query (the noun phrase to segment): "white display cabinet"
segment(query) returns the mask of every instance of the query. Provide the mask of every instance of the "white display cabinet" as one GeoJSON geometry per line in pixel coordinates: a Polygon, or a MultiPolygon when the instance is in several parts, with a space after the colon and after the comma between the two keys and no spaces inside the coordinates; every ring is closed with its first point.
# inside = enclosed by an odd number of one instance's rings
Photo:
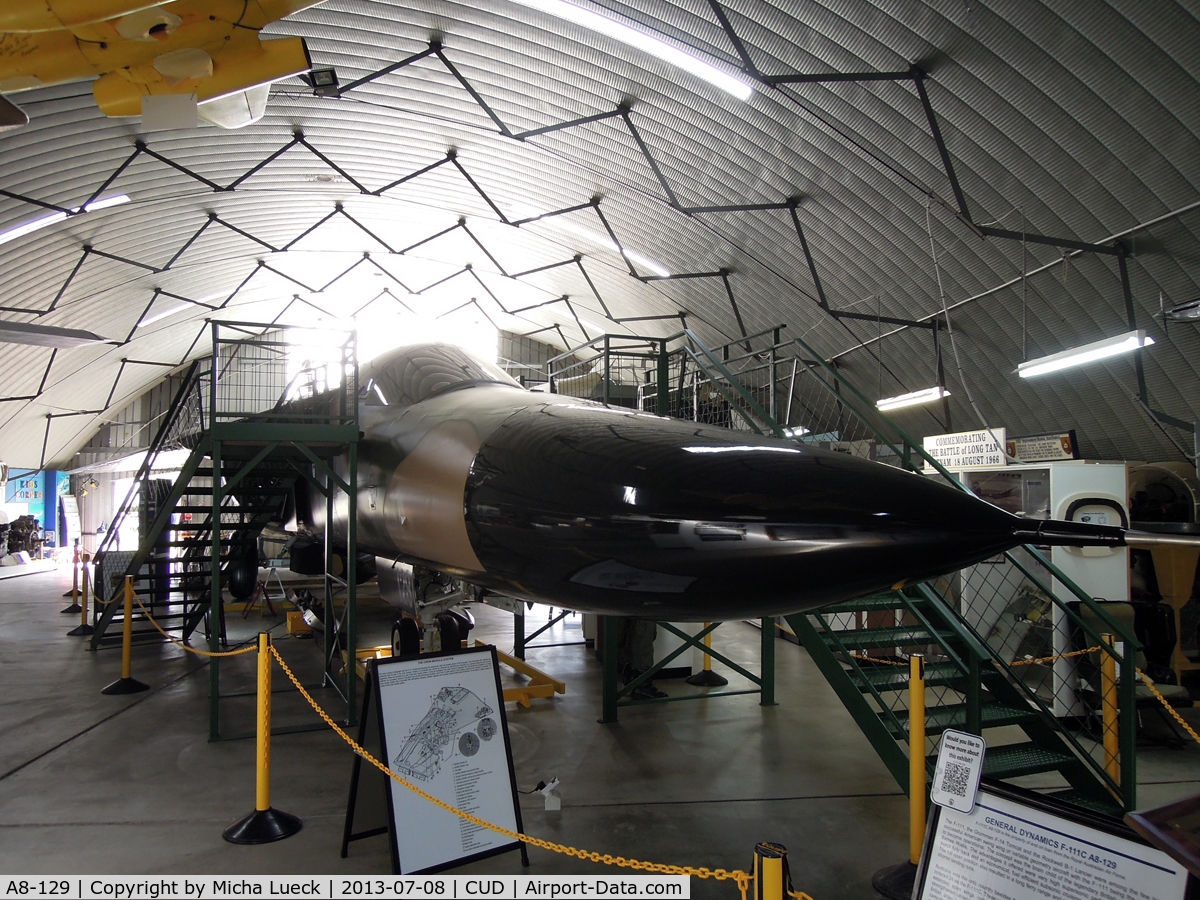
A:
{"type": "MultiPolygon", "coordinates": [[[[955,477],[976,495],[1011,513],[1039,519],[1051,518],[1127,527],[1127,469],[1124,463],[1092,463],[1080,460],[993,468],[951,470],[955,477]]],[[[962,615],[1007,662],[1057,655],[1073,650],[1068,617],[1015,565],[1000,555],[962,570],[959,599],[962,615]]],[[[1124,601],[1129,600],[1129,562],[1126,548],[1092,548],[1054,547],[1042,551],[1069,578],[1095,600],[1124,601]]],[[[1023,672],[1057,716],[1082,715],[1083,709],[1076,699],[1078,680],[1075,659],[1059,659],[1050,666],[1025,666],[1023,672]]],[[[1012,553],[1063,601],[1072,601],[1076,597],[1020,547],[1012,553]]]]}

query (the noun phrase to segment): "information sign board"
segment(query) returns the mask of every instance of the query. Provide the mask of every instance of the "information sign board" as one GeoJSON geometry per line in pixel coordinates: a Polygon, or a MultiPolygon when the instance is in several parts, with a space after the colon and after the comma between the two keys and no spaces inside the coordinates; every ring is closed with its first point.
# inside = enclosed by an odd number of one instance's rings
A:
{"type": "MultiPolygon", "coordinates": [[[[396,774],[446,804],[518,833],[522,826],[497,659],[492,646],[445,653],[379,660],[373,668],[382,757],[396,774]]],[[[395,874],[432,872],[522,847],[519,841],[470,822],[434,804],[393,780],[388,778],[388,820],[395,874]]]]}
{"type": "Polygon", "coordinates": [[[962,812],[970,812],[974,807],[982,773],[987,744],[982,737],[954,730],[948,730],[943,733],[940,743],[930,797],[932,803],[962,812]]]}
{"type": "Polygon", "coordinates": [[[1080,457],[1074,429],[1065,432],[1047,433],[1015,437],[1007,442],[1008,455],[1026,463],[1080,459],[1080,457]]]}
{"type": "Polygon", "coordinates": [[[970,814],[933,806],[913,896],[914,900],[1096,900],[1183,900],[1188,874],[1184,866],[1140,840],[1134,832],[1112,820],[1101,821],[1026,791],[985,782],[970,814]]]}
{"type": "Polygon", "coordinates": [[[1007,458],[1004,451],[1007,431],[1003,428],[926,436],[923,440],[923,449],[946,469],[959,469],[1003,466],[1007,464],[1007,458]]]}

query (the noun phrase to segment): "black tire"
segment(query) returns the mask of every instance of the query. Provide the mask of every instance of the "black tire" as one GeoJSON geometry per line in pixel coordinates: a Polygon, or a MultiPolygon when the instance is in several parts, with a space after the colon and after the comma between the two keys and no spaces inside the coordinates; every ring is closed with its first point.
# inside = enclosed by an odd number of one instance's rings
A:
{"type": "Polygon", "coordinates": [[[397,657],[418,655],[420,651],[420,636],[419,629],[415,621],[409,618],[401,618],[394,623],[392,629],[392,655],[397,657]]]}
{"type": "Polygon", "coordinates": [[[456,651],[460,649],[464,633],[459,620],[453,613],[445,612],[436,616],[435,621],[439,630],[441,641],[441,648],[443,652],[456,651]]]}

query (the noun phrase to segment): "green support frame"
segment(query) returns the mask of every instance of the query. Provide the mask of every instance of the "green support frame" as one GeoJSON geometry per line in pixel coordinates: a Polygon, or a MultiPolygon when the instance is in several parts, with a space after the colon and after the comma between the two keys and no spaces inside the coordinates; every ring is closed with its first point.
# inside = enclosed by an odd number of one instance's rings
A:
{"type": "Polygon", "coordinates": [[[682,640],[682,644],[638,677],[624,686],[620,685],[617,657],[621,616],[602,616],[603,643],[602,712],[599,722],[603,725],[618,722],[618,708],[624,707],[752,694],[760,694],[760,706],[775,706],[775,643],[777,632],[775,617],[761,619],[761,672],[756,675],[703,643],[704,639],[723,623],[710,623],[695,635],[690,635],[670,623],[658,621],[657,625],[682,640]],[[630,696],[635,689],[650,680],[660,671],[687,650],[694,648],[735,671],[755,684],[755,688],[736,690],[704,690],[680,696],[652,699],[634,699],[630,696]]]}

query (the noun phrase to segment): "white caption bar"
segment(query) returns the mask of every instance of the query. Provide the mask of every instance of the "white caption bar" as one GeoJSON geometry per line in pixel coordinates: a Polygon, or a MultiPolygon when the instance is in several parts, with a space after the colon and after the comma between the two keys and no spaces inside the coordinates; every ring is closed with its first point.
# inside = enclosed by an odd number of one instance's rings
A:
{"type": "Polygon", "coordinates": [[[320,898],[324,900],[350,900],[356,898],[431,898],[435,900],[558,900],[566,898],[650,897],[690,899],[690,877],[684,876],[619,874],[599,876],[390,876],[386,877],[274,876],[196,876],[136,877],[95,876],[59,878],[42,876],[0,876],[0,899],[51,898],[58,900],[165,900],[184,897],[193,900],[245,900],[249,898],[320,898]]]}

